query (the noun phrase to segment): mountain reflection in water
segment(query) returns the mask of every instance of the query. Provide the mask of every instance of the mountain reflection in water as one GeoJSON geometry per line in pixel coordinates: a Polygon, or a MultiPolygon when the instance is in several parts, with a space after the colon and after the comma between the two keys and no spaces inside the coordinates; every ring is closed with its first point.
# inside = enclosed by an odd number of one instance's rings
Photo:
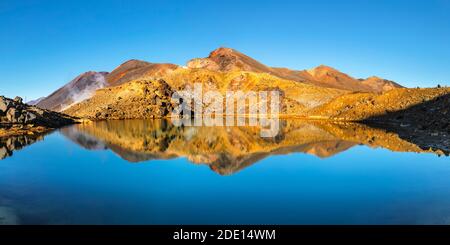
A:
{"type": "Polygon", "coordinates": [[[0,224],[448,224],[450,220],[450,171],[449,158],[436,156],[449,153],[445,140],[434,148],[428,147],[436,138],[424,143],[420,140],[427,134],[420,132],[420,137],[398,128],[381,129],[353,123],[334,123],[319,121],[285,120],[281,122],[279,135],[272,138],[262,138],[258,127],[178,127],[165,120],[129,120],[125,121],[106,121],[68,126],[51,134],[0,138],[0,183],[0,224]]]}
{"type": "MultiPolygon", "coordinates": [[[[260,137],[260,128],[251,126],[217,127],[174,126],[169,120],[121,120],[119,121],[103,121],[87,124],[74,125],[60,130],[63,135],[84,148],[92,150],[101,150],[108,149],[114,152],[122,158],[130,162],[140,162],[155,159],[168,159],[180,157],[186,157],[190,162],[209,165],[212,170],[222,175],[232,174],[269,156],[298,152],[310,154],[323,158],[330,157],[359,144],[363,144],[372,147],[382,147],[392,151],[409,152],[423,152],[431,150],[423,150],[417,145],[401,139],[397,134],[355,123],[334,123],[318,121],[290,120],[282,120],[279,133],[276,137],[268,138],[260,137]]],[[[441,150],[431,152],[442,154],[441,150]]]]}

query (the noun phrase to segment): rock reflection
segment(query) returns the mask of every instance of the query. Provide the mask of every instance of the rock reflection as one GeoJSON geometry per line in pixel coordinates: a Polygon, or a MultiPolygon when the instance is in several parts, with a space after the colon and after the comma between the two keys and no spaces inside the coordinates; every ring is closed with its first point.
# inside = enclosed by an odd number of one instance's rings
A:
{"type": "Polygon", "coordinates": [[[4,137],[0,137],[0,160],[1,160],[13,155],[13,151],[16,151],[43,139],[43,134],[35,134],[31,135],[24,135],[18,136],[4,137]]]}

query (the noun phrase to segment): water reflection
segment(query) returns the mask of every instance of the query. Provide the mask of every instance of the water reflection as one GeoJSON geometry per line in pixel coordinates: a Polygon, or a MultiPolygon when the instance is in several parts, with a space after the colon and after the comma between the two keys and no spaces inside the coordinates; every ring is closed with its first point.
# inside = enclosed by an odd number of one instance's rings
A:
{"type": "Polygon", "coordinates": [[[13,136],[9,137],[0,137],[0,160],[4,159],[13,155],[13,151],[19,150],[25,147],[43,139],[43,135],[41,134],[34,134],[32,135],[13,136]]]}
{"type": "Polygon", "coordinates": [[[258,127],[177,127],[165,120],[106,121],[66,127],[48,136],[27,136],[0,139],[4,160],[0,162],[0,224],[380,224],[448,224],[450,220],[450,166],[447,158],[439,158],[434,155],[445,153],[445,148],[430,150],[418,140],[408,140],[396,129],[389,130],[350,123],[329,123],[316,121],[287,120],[282,122],[280,134],[272,138],[262,138],[258,127]],[[46,137],[42,141],[10,157],[12,152],[46,137]],[[129,162],[144,162],[149,164],[126,164],[123,159],[129,162]],[[252,164],[255,165],[237,174],[232,174],[252,164]],[[396,152],[428,152],[431,154],[400,153],[396,152]],[[173,159],[160,161],[152,159],[173,159]]]}
{"type": "MultiPolygon", "coordinates": [[[[156,159],[167,159],[185,157],[192,163],[209,165],[212,170],[223,175],[232,174],[271,155],[278,155],[299,152],[314,155],[321,158],[327,158],[347,150],[356,145],[365,145],[373,148],[380,147],[399,152],[429,152],[440,155],[448,154],[445,147],[438,147],[430,148],[427,142],[423,144],[401,137],[391,127],[387,130],[356,123],[335,123],[319,121],[289,120],[282,120],[280,124],[280,132],[274,137],[260,137],[260,127],[254,126],[216,127],[176,126],[167,120],[117,120],[115,121],[102,121],[65,127],[59,131],[67,138],[86,149],[93,150],[110,150],[129,162],[141,162],[156,159]]],[[[5,138],[0,138],[0,160],[10,156],[15,151],[43,139],[45,135],[25,135],[5,138]]],[[[404,129],[398,129],[401,135],[405,134],[404,129]]]]}
{"type": "Polygon", "coordinates": [[[232,174],[271,155],[285,154],[300,152],[314,155],[324,159],[344,151],[356,145],[362,144],[372,147],[382,147],[392,151],[409,152],[425,152],[429,151],[438,154],[442,154],[442,150],[423,150],[417,145],[400,138],[397,134],[355,123],[335,123],[315,121],[291,120],[282,120],[279,135],[271,138],[265,138],[260,136],[258,127],[245,126],[241,127],[215,127],[175,126],[166,120],[127,120],[123,121],[103,121],[87,124],[76,125],[61,129],[61,133],[74,142],[87,149],[93,150],[108,149],[114,152],[122,158],[130,162],[138,162],[156,159],[169,159],[179,157],[185,157],[193,163],[209,165],[212,170],[223,175],[232,174]]]}

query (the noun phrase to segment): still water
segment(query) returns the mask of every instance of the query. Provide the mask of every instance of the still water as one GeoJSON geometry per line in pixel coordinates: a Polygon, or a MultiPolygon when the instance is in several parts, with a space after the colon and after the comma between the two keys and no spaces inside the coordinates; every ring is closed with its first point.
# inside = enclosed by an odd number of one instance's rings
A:
{"type": "Polygon", "coordinates": [[[431,152],[425,152],[416,145],[400,138],[395,134],[355,124],[338,125],[314,122],[284,121],[280,134],[273,138],[261,138],[254,127],[176,127],[165,121],[114,121],[72,126],[54,132],[39,139],[19,138],[4,140],[1,144],[4,159],[0,161],[0,224],[450,224],[450,158],[431,152]]]}

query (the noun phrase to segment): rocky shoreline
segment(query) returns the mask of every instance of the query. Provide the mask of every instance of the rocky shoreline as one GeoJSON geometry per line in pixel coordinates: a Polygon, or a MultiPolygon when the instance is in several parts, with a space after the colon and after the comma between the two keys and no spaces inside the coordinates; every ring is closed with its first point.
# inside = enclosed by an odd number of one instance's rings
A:
{"type": "Polygon", "coordinates": [[[40,108],[23,103],[22,98],[18,97],[11,99],[0,95],[0,137],[6,137],[24,135],[42,134],[57,128],[68,125],[80,122],[81,121],[77,118],[60,113],[42,109],[40,108]]]}

